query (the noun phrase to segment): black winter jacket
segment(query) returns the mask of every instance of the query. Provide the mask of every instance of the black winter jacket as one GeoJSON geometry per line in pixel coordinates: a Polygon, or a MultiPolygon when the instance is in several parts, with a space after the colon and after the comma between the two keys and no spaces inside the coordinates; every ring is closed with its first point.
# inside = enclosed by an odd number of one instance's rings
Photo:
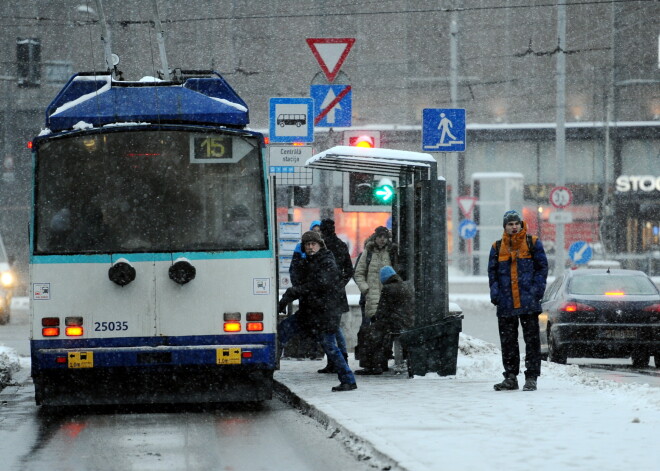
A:
{"type": "Polygon", "coordinates": [[[335,332],[339,327],[341,316],[341,306],[340,291],[343,287],[340,282],[340,274],[333,255],[327,248],[321,248],[317,253],[302,259],[300,267],[300,284],[288,289],[282,298],[289,302],[299,298],[299,321],[304,328],[309,331],[326,332],[335,332]]]}
{"type": "Polygon", "coordinates": [[[403,281],[398,275],[393,275],[383,283],[380,298],[375,316],[378,324],[382,323],[386,325],[388,330],[393,331],[404,330],[412,327],[414,322],[414,297],[413,292],[408,283],[403,281]]]}
{"type": "Polygon", "coordinates": [[[341,289],[339,294],[341,306],[341,313],[349,311],[349,307],[345,289],[344,288],[353,276],[354,271],[347,244],[333,234],[323,234],[323,240],[327,248],[334,255],[335,261],[340,273],[340,283],[341,289]]]}

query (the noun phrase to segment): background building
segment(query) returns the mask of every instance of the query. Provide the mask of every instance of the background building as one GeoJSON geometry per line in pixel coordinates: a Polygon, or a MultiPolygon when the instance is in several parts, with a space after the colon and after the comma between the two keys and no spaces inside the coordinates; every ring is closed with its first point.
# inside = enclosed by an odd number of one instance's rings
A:
{"type": "MultiPolygon", "coordinates": [[[[563,53],[566,64],[566,184],[574,191],[575,223],[566,226],[566,243],[579,238],[604,245],[621,258],[647,260],[660,246],[660,182],[660,77],[658,51],[658,23],[660,4],[656,1],[567,1],[565,51],[558,48],[557,7],[547,0],[519,1],[510,0],[384,1],[376,2],[312,0],[189,0],[181,2],[159,0],[158,6],[171,68],[219,70],[250,106],[252,128],[268,129],[268,100],[272,97],[309,96],[309,85],[321,81],[320,68],[304,39],[331,36],[357,39],[336,80],[353,86],[352,129],[380,130],[382,147],[420,151],[422,109],[458,107],[467,109],[468,135],[467,151],[459,156],[438,156],[452,196],[469,194],[472,173],[510,171],[523,173],[526,214],[547,241],[554,238],[553,226],[546,222],[550,211],[547,195],[558,179],[555,158],[556,58],[563,53]],[[620,176],[631,177],[640,185],[615,185],[620,176]],[[456,60],[451,62],[452,36],[455,40],[456,60]]],[[[42,130],[45,107],[74,71],[106,70],[96,0],[10,0],[0,3],[0,27],[2,34],[0,85],[0,147],[3,172],[0,189],[0,229],[8,249],[23,271],[27,265],[27,234],[31,159],[27,142],[42,130]]],[[[120,57],[119,69],[128,81],[158,75],[160,61],[151,0],[103,0],[113,52],[120,57]]],[[[309,207],[341,206],[341,177],[320,175],[312,189],[309,207]]],[[[318,129],[316,144],[319,148],[341,142],[343,129],[318,129]]],[[[348,233],[355,250],[366,234],[348,233]]],[[[344,215],[348,225],[356,223],[356,216],[344,215]]],[[[459,243],[449,243],[454,255],[459,243]]]]}

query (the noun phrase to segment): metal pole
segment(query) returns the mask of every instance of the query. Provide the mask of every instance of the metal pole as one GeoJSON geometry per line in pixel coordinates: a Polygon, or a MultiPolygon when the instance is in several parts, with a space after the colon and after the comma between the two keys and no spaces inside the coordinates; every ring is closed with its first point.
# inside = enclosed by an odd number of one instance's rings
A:
{"type": "Polygon", "coordinates": [[[153,7],[155,19],[155,25],[156,31],[157,41],[159,48],[160,57],[161,63],[163,70],[163,78],[168,81],[170,80],[169,66],[166,53],[164,39],[165,33],[162,26],[159,16],[158,8],[157,4],[157,0],[153,0],[153,7]]]}
{"type": "Polygon", "coordinates": [[[102,4],[102,0],[96,0],[97,8],[98,9],[99,19],[103,29],[103,32],[101,36],[101,40],[104,46],[104,53],[106,65],[107,70],[111,72],[114,79],[115,76],[114,71],[114,67],[112,55],[111,33],[106,20],[102,4]]]}
{"type": "MultiPolygon", "coordinates": [[[[451,263],[453,267],[458,268],[460,265],[460,256],[459,249],[460,245],[458,228],[459,220],[458,198],[462,189],[462,183],[460,180],[461,173],[459,169],[459,162],[457,157],[454,162],[452,180],[453,181],[451,206],[452,214],[452,258],[451,263]]],[[[458,34],[457,13],[454,9],[451,16],[450,31],[450,95],[452,108],[456,108],[458,89],[457,84],[458,76],[457,53],[457,38],[458,34]]],[[[443,177],[447,178],[446,173],[443,177]]],[[[449,155],[454,155],[457,153],[453,153],[449,155]]]]}
{"type": "MultiPolygon", "coordinates": [[[[556,66],[556,152],[557,178],[557,185],[562,187],[565,183],[565,53],[566,15],[565,4],[565,0],[559,0],[557,10],[558,48],[556,66]]],[[[565,227],[563,223],[556,224],[556,252],[555,275],[558,276],[564,271],[565,265],[565,248],[564,231],[565,227]]]]}

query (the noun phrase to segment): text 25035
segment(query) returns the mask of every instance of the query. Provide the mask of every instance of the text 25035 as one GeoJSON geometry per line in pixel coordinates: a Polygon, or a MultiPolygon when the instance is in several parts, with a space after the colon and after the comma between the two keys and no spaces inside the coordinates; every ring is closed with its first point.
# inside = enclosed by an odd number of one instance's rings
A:
{"type": "Polygon", "coordinates": [[[94,322],[95,326],[94,331],[121,331],[128,330],[128,325],[127,321],[110,321],[106,322],[105,321],[101,322],[94,322]]]}

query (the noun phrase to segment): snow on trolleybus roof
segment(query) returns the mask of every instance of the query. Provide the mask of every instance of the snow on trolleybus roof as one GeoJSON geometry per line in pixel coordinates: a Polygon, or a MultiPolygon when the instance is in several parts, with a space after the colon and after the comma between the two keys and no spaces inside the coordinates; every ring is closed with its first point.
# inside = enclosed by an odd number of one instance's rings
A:
{"type": "Polygon", "coordinates": [[[115,81],[108,73],[80,73],[73,76],[46,109],[46,127],[53,132],[71,130],[81,121],[96,127],[119,123],[199,124],[216,125],[243,128],[249,123],[249,113],[247,105],[225,80],[221,75],[213,71],[183,71],[178,80],[163,81],[155,79],[137,81],[115,81]]]}

